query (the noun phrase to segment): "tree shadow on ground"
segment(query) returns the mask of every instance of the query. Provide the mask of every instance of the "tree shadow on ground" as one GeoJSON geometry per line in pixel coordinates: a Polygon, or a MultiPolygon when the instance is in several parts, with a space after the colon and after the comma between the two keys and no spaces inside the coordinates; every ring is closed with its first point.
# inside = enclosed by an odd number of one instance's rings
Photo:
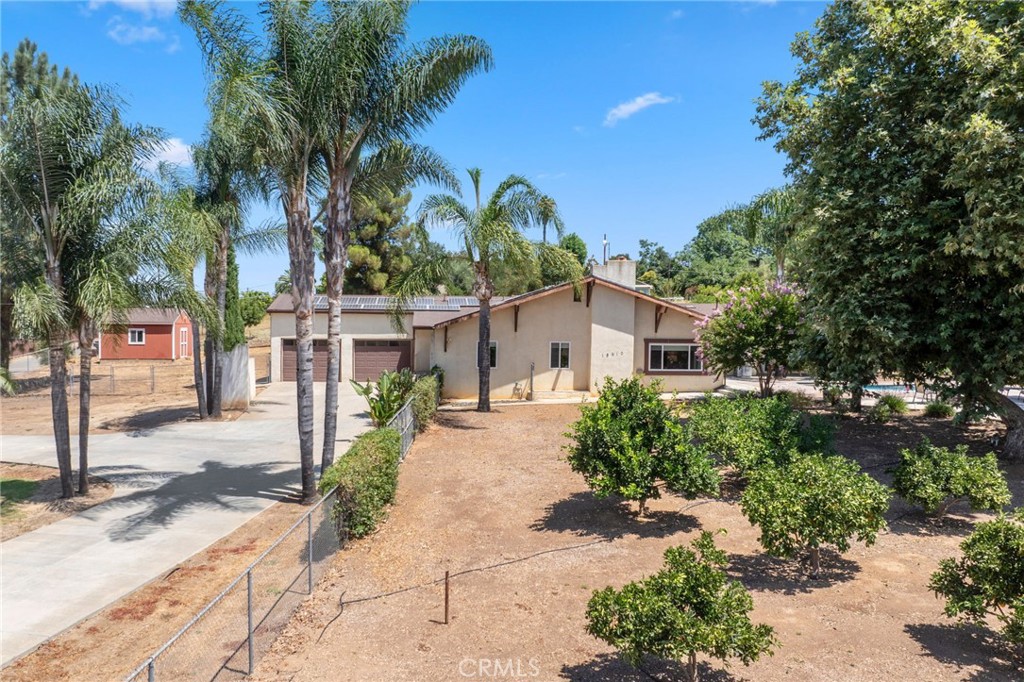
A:
{"type": "MultiPolygon", "coordinates": [[[[893,512],[899,504],[903,507],[904,511],[891,516],[888,520],[889,531],[897,535],[910,535],[922,537],[952,536],[965,537],[974,530],[974,524],[970,519],[955,515],[947,515],[940,519],[925,513],[922,509],[913,507],[894,499],[893,512]]],[[[958,505],[956,511],[970,512],[965,502],[963,505],[958,505]]]]}
{"type": "Polygon", "coordinates": [[[106,420],[98,425],[98,429],[132,431],[152,429],[166,425],[183,421],[199,421],[198,410],[192,406],[185,407],[167,407],[157,408],[140,412],[127,417],[106,420]]]}
{"type": "Polygon", "coordinates": [[[730,555],[727,571],[731,576],[741,581],[748,590],[780,592],[787,595],[811,592],[818,589],[824,589],[838,583],[852,580],[861,569],[858,563],[843,557],[836,551],[822,547],[820,576],[817,580],[810,577],[810,567],[808,558],[796,559],[783,559],[766,554],[742,555],[730,555]]]}
{"type": "Polygon", "coordinates": [[[434,421],[437,426],[444,428],[462,430],[484,430],[484,427],[473,425],[468,422],[459,412],[447,411],[438,411],[435,415],[434,421]]]}
{"type": "MultiPolygon", "coordinates": [[[[571,666],[565,664],[560,671],[559,678],[577,682],[649,682],[653,680],[658,682],[689,679],[688,666],[680,662],[646,656],[639,667],[633,667],[617,654],[601,654],[589,662],[571,666]]],[[[698,661],[698,678],[703,682],[739,682],[744,678],[738,678],[723,669],[715,667],[706,661],[698,661]]]]}
{"type": "Polygon", "coordinates": [[[578,492],[548,506],[543,517],[534,522],[530,527],[534,531],[566,532],[581,536],[617,539],[631,535],[643,538],[662,538],[698,529],[701,525],[696,517],[676,511],[650,511],[646,518],[640,519],[637,514],[626,502],[613,498],[598,499],[592,492],[578,492]]]}
{"type": "Polygon", "coordinates": [[[904,630],[926,650],[927,654],[939,662],[959,668],[970,667],[975,668],[962,678],[974,682],[990,682],[1021,679],[1020,661],[1014,661],[1007,644],[989,629],[973,625],[920,623],[905,625],[904,630]]]}
{"type": "Polygon", "coordinates": [[[112,541],[130,542],[141,539],[169,525],[184,514],[192,511],[208,509],[253,509],[253,499],[280,501],[294,494],[297,475],[292,463],[276,462],[236,466],[225,465],[216,461],[208,460],[201,465],[201,471],[185,474],[172,474],[165,472],[153,472],[135,467],[112,467],[109,473],[103,471],[103,477],[118,486],[139,488],[134,492],[112,499],[88,511],[84,515],[113,506],[144,505],[143,509],[113,523],[107,532],[112,541]]]}

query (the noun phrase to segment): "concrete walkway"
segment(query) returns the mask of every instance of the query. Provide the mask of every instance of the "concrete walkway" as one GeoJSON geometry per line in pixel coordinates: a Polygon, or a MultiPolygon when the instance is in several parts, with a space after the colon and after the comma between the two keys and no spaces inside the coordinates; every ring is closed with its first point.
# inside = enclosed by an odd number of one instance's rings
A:
{"type": "MultiPolygon", "coordinates": [[[[0,663],[5,664],[176,566],[237,528],[299,485],[295,384],[271,384],[236,422],[186,422],[146,431],[91,436],[90,445],[91,472],[113,482],[116,491],[110,500],[69,518],[0,543],[0,663]]],[[[0,460],[55,466],[52,436],[5,436],[0,439],[0,460]]],[[[340,387],[338,453],[344,453],[353,437],[370,428],[365,402],[345,381],[340,387]]],[[[323,384],[317,385],[315,459],[319,462],[322,433],[323,384]]]]}

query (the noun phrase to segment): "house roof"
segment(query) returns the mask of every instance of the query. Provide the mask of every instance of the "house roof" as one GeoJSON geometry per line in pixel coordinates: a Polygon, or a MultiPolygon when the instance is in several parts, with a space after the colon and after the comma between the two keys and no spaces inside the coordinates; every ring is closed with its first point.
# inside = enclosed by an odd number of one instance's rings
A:
{"type": "MultiPolygon", "coordinates": [[[[474,296],[430,296],[411,298],[404,307],[409,312],[436,312],[459,313],[465,308],[470,307],[474,308],[479,304],[474,296]]],[[[367,295],[342,295],[341,300],[342,311],[349,311],[369,313],[389,313],[394,297],[367,295]]],[[[291,294],[285,293],[277,296],[268,308],[266,312],[293,312],[291,294]]],[[[327,295],[314,295],[314,311],[328,311],[327,295]]]]}
{"type": "Polygon", "coordinates": [[[171,308],[135,308],[127,311],[125,315],[126,323],[130,325],[170,325],[174,323],[181,314],[179,310],[171,308]]]}
{"type": "Polygon", "coordinates": [[[723,308],[717,303],[696,303],[688,302],[683,299],[669,299],[674,303],[690,309],[705,317],[711,316],[723,308]]]}
{"type": "MultiPolygon", "coordinates": [[[[583,278],[582,283],[586,285],[597,284],[631,295],[639,299],[654,303],[698,319],[702,319],[706,316],[691,308],[668,300],[655,297],[616,282],[592,275],[583,278]]],[[[523,294],[507,298],[496,303],[496,299],[492,299],[491,310],[498,310],[521,304],[573,287],[572,281],[559,284],[551,285],[547,287],[523,294]]],[[[478,308],[474,308],[462,314],[434,324],[434,328],[455,323],[476,316],[479,312],[478,308]]]]}

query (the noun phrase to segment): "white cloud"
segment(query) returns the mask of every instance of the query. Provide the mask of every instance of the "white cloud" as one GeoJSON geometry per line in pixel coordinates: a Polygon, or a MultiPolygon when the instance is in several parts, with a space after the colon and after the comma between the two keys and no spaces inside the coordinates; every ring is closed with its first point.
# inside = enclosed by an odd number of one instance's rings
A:
{"type": "Polygon", "coordinates": [[[578,134],[585,134],[587,129],[583,126],[579,125],[574,125],[572,128],[573,132],[577,133],[578,134]]]}
{"type": "Polygon", "coordinates": [[[192,166],[191,147],[181,139],[176,137],[172,137],[167,140],[160,151],[152,158],[146,161],[143,165],[147,170],[155,171],[161,162],[172,164],[184,167],[192,166]]]}
{"type": "Polygon", "coordinates": [[[566,177],[568,173],[564,172],[542,172],[537,174],[536,177],[539,180],[551,180],[560,179],[566,177]]]}
{"type": "Polygon", "coordinates": [[[119,16],[114,16],[107,23],[108,28],[107,35],[118,44],[125,45],[148,42],[164,42],[167,38],[163,31],[153,25],[139,25],[126,22],[119,16]]]}
{"type": "Polygon", "coordinates": [[[630,101],[621,103],[609,111],[606,116],[604,122],[604,126],[611,127],[615,125],[618,121],[627,119],[637,113],[654,105],[670,103],[677,99],[674,97],[665,97],[659,92],[651,92],[637,97],[630,101]]]}
{"type": "Polygon", "coordinates": [[[167,18],[173,15],[176,9],[176,0],[89,0],[87,7],[88,11],[94,11],[104,6],[113,6],[125,11],[135,12],[142,15],[147,20],[154,18],[167,18]]]}
{"type": "Polygon", "coordinates": [[[669,20],[676,20],[680,19],[684,16],[684,12],[680,9],[676,9],[671,12],[669,16],[669,20]]]}

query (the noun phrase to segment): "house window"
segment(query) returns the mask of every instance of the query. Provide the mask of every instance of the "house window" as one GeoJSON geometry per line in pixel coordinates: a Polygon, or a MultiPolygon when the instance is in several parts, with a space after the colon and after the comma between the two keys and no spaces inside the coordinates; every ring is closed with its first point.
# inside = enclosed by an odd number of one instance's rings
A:
{"type": "MultiPolygon", "coordinates": [[[[497,367],[497,342],[493,340],[490,343],[490,366],[492,369],[497,367]]],[[[479,354],[480,346],[478,340],[477,345],[477,366],[479,369],[479,354]]]]}
{"type": "Polygon", "coordinates": [[[703,369],[701,358],[698,355],[698,346],[694,344],[650,344],[649,351],[648,372],[672,372],[699,371],[703,369]]]}
{"type": "Polygon", "coordinates": [[[568,369],[570,365],[570,342],[552,342],[550,345],[550,363],[549,367],[552,369],[568,369]]]}
{"type": "Polygon", "coordinates": [[[128,341],[129,345],[145,345],[145,329],[141,328],[130,328],[128,331],[128,341]]]}

